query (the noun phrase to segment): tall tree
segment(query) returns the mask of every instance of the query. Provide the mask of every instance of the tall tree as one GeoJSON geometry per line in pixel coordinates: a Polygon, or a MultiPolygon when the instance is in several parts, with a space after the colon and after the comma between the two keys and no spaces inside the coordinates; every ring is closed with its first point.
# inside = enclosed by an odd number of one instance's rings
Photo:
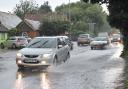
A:
{"type": "MultiPolygon", "coordinates": [[[[97,31],[102,31],[101,27],[102,29],[103,28],[102,26],[106,25],[106,23],[108,27],[107,29],[111,27],[107,24],[107,16],[102,10],[102,7],[100,5],[96,4],[92,5],[92,4],[77,2],[78,3],[71,3],[70,6],[70,19],[72,24],[73,22],[73,26],[71,27],[74,33],[75,32],[92,32],[93,34],[94,30],[94,29],[90,29],[89,27],[89,23],[92,23],[96,26],[94,26],[95,28],[95,33],[99,32],[97,31]],[[74,31],[75,28],[78,31],[74,31]],[[79,24],[80,23],[82,24],[79,24]],[[90,30],[92,31],[89,31],[90,30]]],[[[67,15],[68,17],[69,13],[69,4],[67,5],[62,5],[56,8],[56,12],[59,14],[67,15]]]]}
{"type": "Polygon", "coordinates": [[[40,29],[40,33],[41,35],[52,36],[58,35],[65,34],[66,30],[67,32],[69,28],[69,22],[67,21],[43,21],[42,23],[44,24],[41,24],[40,29]]]}
{"type": "MultiPolygon", "coordinates": [[[[123,36],[123,40],[124,48],[122,55],[123,56],[128,55],[128,7],[127,9],[128,4],[128,0],[91,0],[91,3],[107,3],[108,4],[109,16],[109,21],[111,25],[112,26],[120,29],[121,32],[123,36]]],[[[90,0],[84,0],[83,1],[87,2],[90,0]]]]}
{"type": "Polygon", "coordinates": [[[51,7],[50,8],[49,4],[47,0],[45,3],[44,1],[44,4],[40,6],[39,11],[41,13],[45,13],[43,14],[50,12],[52,12],[51,7]]]}
{"type": "Polygon", "coordinates": [[[35,13],[37,11],[38,7],[38,4],[37,6],[36,2],[29,0],[31,1],[25,0],[26,1],[21,0],[19,4],[16,4],[16,7],[14,9],[14,13],[22,19],[24,19],[25,15],[31,13],[35,13]]]}

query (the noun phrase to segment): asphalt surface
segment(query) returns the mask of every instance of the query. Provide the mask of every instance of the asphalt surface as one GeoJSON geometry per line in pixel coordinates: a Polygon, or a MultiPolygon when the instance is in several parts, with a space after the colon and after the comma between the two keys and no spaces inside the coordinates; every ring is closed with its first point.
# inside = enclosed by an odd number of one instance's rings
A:
{"type": "Polygon", "coordinates": [[[27,69],[23,71],[19,70],[18,69],[15,63],[15,60],[16,54],[18,50],[2,50],[0,53],[0,89],[114,89],[119,86],[121,85],[120,81],[122,78],[123,71],[124,67],[124,60],[118,56],[121,54],[122,49],[122,45],[118,44],[118,45],[113,44],[108,47],[107,49],[103,50],[90,50],[90,46],[82,46],[78,47],[75,42],[74,44],[74,49],[71,53],[71,57],[66,63],[62,63],[56,66],[50,66],[47,70],[33,69],[27,69]]]}

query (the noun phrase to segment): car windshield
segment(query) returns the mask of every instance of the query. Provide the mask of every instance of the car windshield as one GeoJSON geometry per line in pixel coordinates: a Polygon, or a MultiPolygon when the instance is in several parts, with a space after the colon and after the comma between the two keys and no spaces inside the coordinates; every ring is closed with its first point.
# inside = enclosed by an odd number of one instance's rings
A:
{"type": "Polygon", "coordinates": [[[55,48],[56,46],[56,39],[54,38],[37,38],[33,39],[28,45],[27,48],[55,48]]]}
{"type": "Polygon", "coordinates": [[[120,38],[120,35],[114,35],[111,37],[116,38],[120,38]]]}
{"type": "Polygon", "coordinates": [[[98,37],[94,38],[94,41],[107,41],[107,38],[105,37],[98,37]]]}

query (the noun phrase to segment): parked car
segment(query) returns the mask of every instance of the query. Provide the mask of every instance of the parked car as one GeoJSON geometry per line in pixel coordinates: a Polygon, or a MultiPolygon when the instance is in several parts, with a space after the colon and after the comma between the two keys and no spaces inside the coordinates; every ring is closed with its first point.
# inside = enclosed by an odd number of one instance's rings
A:
{"type": "Polygon", "coordinates": [[[21,36],[12,36],[14,37],[9,37],[9,38],[6,43],[7,48],[13,48],[13,49],[17,48],[21,48],[27,46],[28,42],[26,38],[21,36]]]}
{"type": "Polygon", "coordinates": [[[79,46],[85,44],[90,44],[91,39],[90,34],[81,34],[78,36],[77,45],[79,46]]]}
{"type": "Polygon", "coordinates": [[[62,38],[56,36],[50,37],[50,36],[48,37],[37,37],[32,40],[28,45],[27,47],[22,49],[18,51],[16,58],[16,63],[18,66],[18,67],[22,69],[22,68],[27,67],[41,67],[46,68],[51,65],[54,64],[56,65],[57,64],[61,62],[65,62],[70,56],[70,51],[69,47],[62,39],[62,38]]]}
{"type": "Polygon", "coordinates": [[[70,50],[73,50],[73,44],[71,40],[70,40],[68,36],[57,36],[60,37],[66,42],[66,45],[67,43],[70,48],[70,50]]]}
{"type": "Polygon", "coordinates": [[[99,48],[99,49],[103,49],[110,44],[110,42],[108,38],[109,37],[96,37],[92,40],[94,41],[91,41],[90,46],[91,46],[91,50],[99,48]]]}

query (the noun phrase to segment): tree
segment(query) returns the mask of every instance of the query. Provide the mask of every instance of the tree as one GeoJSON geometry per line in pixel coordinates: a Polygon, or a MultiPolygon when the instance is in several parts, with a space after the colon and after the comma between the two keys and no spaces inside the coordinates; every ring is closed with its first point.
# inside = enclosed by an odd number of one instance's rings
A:
{"type": "Polygon", "coordinates": [[[22,19],[24,20],[25,15],[31,13],[36,13],[38,8],[37,4],[36,3],[36,2],[29,0],[31,1],[24,0],[26,1],[21,0],[19,4],[16,4],[16,6],[14,10],[14,13],[22,19]]]}
{"type": "MultiPolygon", "coordinates": [[[[127,9],[128,4],[128,0],[91,0],[92,3],[107,3],[108,4],[109,16],[108,18],[109,22],[111,25],[112,26],[117,28],[120,29],[121,34],[122,32],[123,37],[123,41],[124,47],[123,51],[122,56],[128,55],[128,29],[127,31],[128,27],[128,7],[127,9]]],[[[84,0],[82,1],[88,2],[88,0],[84,0]]]]}
{"type": "MultiPolygon", "coordinates": [[[[89,23],[95,23],[95,33],[99,32],[97,31],[102,31],[102,29],[105,25],[109,27],[104,27],[106,28],[110,28],[110,27],[107,22],[107,15],[103,12],[102,11],[102,7],[98,4],[94,4],[94,5],[86,3],[76,2],[78,3],[71,3],[70,6],[70,19],[72,24],[73,22],[73,26],[71,28],[73,29],[70,29],[74,32],[72,33],[77,34],[77,33],[73,33],[75,32],[88,32],[86,33],[90,32],[90,33],[92,32],[94,35],[94,29],[93,29],[90,31],[89,30],[89,23]],[[78,23],[83,22],[80,24],[78,23]],[[75,31],[76,30],[78,31],[75,31]]],[[[64,15],[68,17],[69,13],[69,3],[68,5],[64,5],[64,4],[60,6],[55,9],[55,11],[59,14],[60,14],[64,15]]]]}
{"type": "Polygon", "coordinates": [[[41,35],[52,36],[58,35],[65,34],[66,30],[67,32],[69,28],[69,22],[65,21],[43,21],[40,27],[40,33],[41,35]]]}
{"type": "Polygon", "coordinates": [[[47,1],[45,2],[44,3],[44,4],[40,6],[39,11],[41,13],[45,13],[43,14],[50,12],[52,12],[51,8],[48,3],[48,1],[47,1]]]}

